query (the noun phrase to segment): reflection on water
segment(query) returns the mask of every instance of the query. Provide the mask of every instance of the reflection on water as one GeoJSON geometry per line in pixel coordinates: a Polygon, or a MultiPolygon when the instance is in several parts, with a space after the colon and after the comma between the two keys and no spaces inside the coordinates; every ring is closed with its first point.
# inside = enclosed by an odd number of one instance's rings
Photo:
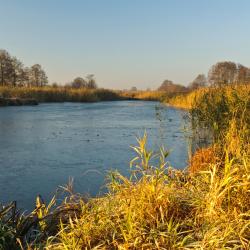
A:
{"type": "Polygon", "coordinates": [[[110,169],[118,169],[122,174],[129,175],[129,161],[135,156],[129,145],[136,144],[136,136],[140,136],[147,130],[150,148],[157,149],[161,144],[172,150],[168,160],[177,168],[185,168],[188,154],[188,142],[183,131],[184,126],[190,125],[182,119],[186,112],[167,107],[155,102],[131,101],[118,102],[84,103],[42,104],[35,107],[8,107],[0,109],[0,201],[4,203],[15,199],[24,208],[31,209],[37,194],[41,194],[45,199],[50,197],[57,187],[68,182],[69,177],[73,177],[76,191],[96,195],[104,184],[105,176],[110,169]]]}

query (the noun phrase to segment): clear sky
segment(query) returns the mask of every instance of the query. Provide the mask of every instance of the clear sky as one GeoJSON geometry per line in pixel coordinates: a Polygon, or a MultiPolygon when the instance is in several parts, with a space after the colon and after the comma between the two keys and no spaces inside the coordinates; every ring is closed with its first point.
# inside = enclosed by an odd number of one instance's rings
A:
{"type": "Polygon", "coordinates": [[[250,66],[250,0],[244,0],[0,0],[0,48],[8,50],[11,54],[19,58],[28,66],[38,62],[44,67],[51,82],[65,83],[77,76],[84,76],[90,73],[95,74],[99,86],[120,89],[136,86],[139,88],[156,87],[166,78],[186,85],[199,73],[206,73],[211,65],[218,61],[229,60],[241,63],[246,66],[250,66]]]}

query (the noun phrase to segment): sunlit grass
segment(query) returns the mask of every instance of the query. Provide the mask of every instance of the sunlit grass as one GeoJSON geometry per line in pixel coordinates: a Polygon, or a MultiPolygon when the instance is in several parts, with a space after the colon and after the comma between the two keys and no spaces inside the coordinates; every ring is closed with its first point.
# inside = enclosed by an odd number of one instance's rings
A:
{"type": "Polygon", "coordinates": [[[123,91],[119,92],[121,96],[128,97],[134,99],[144,100],[149,101],[162,101],[168,97],[168,94],[166,92],[162,91],[123,91]]]}
{"type": "MultiPolygon", "coordinates": [[[[197,102],[202,101],[203,101],[206,97],[212,107],[213,105],[215,110],[216,108],[217,110],[217,103],[212,101],[218,101],[221,97],[220,93],[224,95],[223,97],[225,97],[228,101],[233,103],[233,102],[237,101],[236,98],[246,99],[249,98],[250,92],[250,85],[243,85],[237,84],[239,85],[234,85],[226,86],[221,88],[215,87],[207,87],[198,89],[193,91],[186,94],[178,95],[168,100],[165,101],[168,103],[176,107],[186,109],[190,109],[194,107],[197,103],[197,102]],[[214,95],[215,99],[211,100],[212,95],[214,95]],[[210,95],[210,100],[208,100],[208,99],[210,95]]],[[[239,101],[237,105],[240,105],[239,101]]]]}
{"type": "Polygon", "coordinates": [[[127,178],[115,172],[111,175],[109,185],[109,193],[103,197],[85,202],[78,203],[80,212],[72,215],[66,223],[59,223],[58,235],[49,237],[45,245],[47,249],[227,249],[246,249],[250,242],[250,205],[249,201],[250,179],[249,155],[244,154],[239,158],[230,155],[225,148],[225,157],[214,163],[208,163],[207,169],[203,171],[197,171],[195,175],[190,175],[186,172],[178,171],[168,167],[165,160],[166,152],[162,149],[157,155],[146,149],[146,136],[144,136],[135,149],[139,157],[133,160],[131,177],[127,178]],[[155,166],[150,165],[150,158],[159,157],[159,164],[155,166]]]}

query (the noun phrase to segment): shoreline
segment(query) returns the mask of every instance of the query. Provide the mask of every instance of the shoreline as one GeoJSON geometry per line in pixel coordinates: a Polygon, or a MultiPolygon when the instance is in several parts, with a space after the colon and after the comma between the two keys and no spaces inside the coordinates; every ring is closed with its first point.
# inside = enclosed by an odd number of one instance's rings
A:
{"type": "Polygon", "coordinates": [[[33,99],[25,98],[4,98],[0,97],[0,107],[14,106],[18,106],[31,105],[29,106],[37,105],[39,104],[37,100],[33,99]]]}
{"type": "Polygon", "coordinates": [[[125,91],[113,90],[98,88],[97,89],[81,88],[75,89],[77,88],[57,87],[48,86],[40,87],[16,87],[0,86],[0,106],[14,106],[29,105],[33,105],[37,103],[50,103],[71,102],[88,103],[106,101],[125,101],[129,100],[138,101],[158,101],[162,102],[167,99],[168,95],[166,92],[158,91],[125,91]]]}

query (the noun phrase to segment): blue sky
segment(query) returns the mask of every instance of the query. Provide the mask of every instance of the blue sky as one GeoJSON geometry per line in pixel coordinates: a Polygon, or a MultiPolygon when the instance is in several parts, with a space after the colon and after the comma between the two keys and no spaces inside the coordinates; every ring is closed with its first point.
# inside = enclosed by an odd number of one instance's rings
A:
{"type": "Polygon", "coordinates": [[[120,89],[136,86],[140,88],[155,88],[166,78],[186,85],[199,73],[206,73],[211,65],[218,61],[231,60],[250,67],[250,0],[244,0],[0,0],[0,48],[5,49],[20,59],[28,66],[37,63],[41,63],[48,75],[50,82],[66,83],[77,76],[84,76],[90,73],[95,74],[99,86],[120,89]]]}

